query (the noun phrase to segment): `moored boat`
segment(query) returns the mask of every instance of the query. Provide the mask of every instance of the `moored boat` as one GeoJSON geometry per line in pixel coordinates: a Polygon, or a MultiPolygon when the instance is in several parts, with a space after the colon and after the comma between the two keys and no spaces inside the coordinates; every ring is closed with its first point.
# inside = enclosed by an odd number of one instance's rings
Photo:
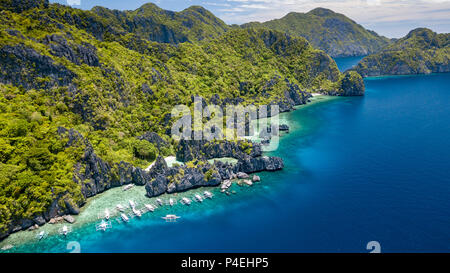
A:
{"type": "Polygon", "coordinates": [[[121,212],[124,212],[125,210],[125,209],[121,204],[117,204],[116,207],[117,210],[121,212]]]}
{"type": "Polygon", "coordinates": [[[205,191],[204,194],[205,197],[208,198],[212,198],[213,196],[213,194],[211,192],[207,191],[205,191]]]}
{"type": "Polygon", "coordinates": [[[100,224],[96,225],[96,230],[99,231],[107,231],[105,230],[112,227],[112,226],[110,221],[106,221],[102,220],[102,222],[100,224]]]}
{"type": "Polygon", "coordinates": [[[155,207],[153,205],[149,204],[145,204],[145,206],[149,212],[150,210],[152,213],[155,209],[155,207]]]}
{"type": "Polygon", "coordinates": [[[125,222],[129,222],[129,220],[128,216],[124,213],[121,214],[121,219],[125,222]]]}
{"type": "Polygon", "coordinates": [[[37,236],[39,240],[45,239],[44,238],[48,235],[47,234],[45,231],[41,231],[37,236]]]}
{"type": "Polygon", "coordinates": [[[135,215],[139,217],[141,217],[142,214],[140,210],[139,210],[134,207],[132,210],[135,215]]]}
{"type": "Polygon", "coordinates": [[[59,231],[60,234],[64,236],[65,236],[69,235],[67,234],[71,232],[71,228],[70,228],[66,225],[64,225],[59,231]]]}
{"type": "Polygon", "coordinates": [[[198,202],[203,202],[203,197],[198,194],[197,193],[194,197],[194,199],[198,202]]]}
{"type": "Polygon", "coordinates": [[[167,215],[164,217],[160,217],[165,220],[167,221],[165,222],[176,222],[177,218],[178,219],[182,217],[175,215],[173,215],[169,214],[171,215],[167,215]]]}
{"type": "Polygon", "coordinates": [[[182,204],[186,205],[190,205],[191,204],[191,200],[189,198],[183,197],[181,201],[182,204]]]}

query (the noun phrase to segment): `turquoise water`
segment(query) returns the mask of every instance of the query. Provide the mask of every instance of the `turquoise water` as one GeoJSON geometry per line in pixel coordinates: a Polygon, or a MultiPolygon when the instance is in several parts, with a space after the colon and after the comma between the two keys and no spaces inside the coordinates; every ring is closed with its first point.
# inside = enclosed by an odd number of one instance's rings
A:
{"type": "Polygon", "coordinates": [[[355,98],[336,98],[317,103],[283,115],[291,127],[291,133],[282,138],[279,149],[271,154],[284,157],[285,169],[279,172],[261,174],[262,182],[251,187],[231,186],[236,193],[228,196],[213,189],[214,198],[201,204],[195,203],[189,207],[178,205],[145,215],[140,219],[132,219],[129,224],[113,224],[113,228],[103,233],[96,232],[93,222],[75,230],[66,238],[53,234],[40,243],[34,241],[22,246],[16,246],[10,251],[39,252],[67,252],[67,242],[78,241],[82,252],[370,252],[365,248],[369,241],[379,241],[382,252],[450,252],[449,228],[450,224],[450,175],[448,157],[450,153],[450,88],[450,74],[436,75],[366,79],[367,96],[355,98]],[[176,223],[166,223],[159,217],[173,213],[183,217],[176,223]]]}

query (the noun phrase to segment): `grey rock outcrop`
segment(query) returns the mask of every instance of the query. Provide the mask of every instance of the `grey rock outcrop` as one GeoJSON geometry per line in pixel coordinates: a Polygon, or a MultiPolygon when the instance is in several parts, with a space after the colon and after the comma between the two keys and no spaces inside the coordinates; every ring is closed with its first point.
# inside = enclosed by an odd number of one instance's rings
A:
{"type": "Polygon", "coordinates": [[[254,143],[251,144],[251,149],[249,154],[243,147],[245,141],[232,142],[230,141],[213,142],[209,142],[205,140],[181,140],[179,144],[178,149],[176,155],[178,160],[187,162],[195,159],[206,160],[215,158],[230,157],[238,159],[243,159],[249,156],[254,157],[260,156],[262,152],[260,144],[254,143]]]}
{"type": "Polygon", "coordinates": [[[153,144],[159,149],[163,147],[167,147],[168,145],[168,143],[160,136],[156,133],[152,132],[146,132],[146,133],[138,137],[139,140],[145,140],[153,144]]]}
{"type": "Polygon", "coordinates": [[[99,66],[99,59],[97,55],[97,48],[89,44],[85,43],[82,45],[77,44],[71,45],[63,36],[54,34],[52,35],[47,35],[42,42],[50,47],[50,53],[55,56],[60,57],[64,57],[73,63],[77,65],[84,63],[90,66],[99,66]]]}
{"type": "Polygon", "coordinates": [[[261,156],[263,157],[249,158],[245,159],[247,160],[239,161],[236,165],[236,170],[242,172],[248,173],[252,173],[264,171],[273,171],[280,170],[284,168],[284,164],[282,159],[278,157],[273,157],[261,156]]]}
{"type": "Polygon", "coordinates": [[[75,74],[64,66],[55,63],[50,57],[40,54],[32,48],[20,44],[12,46],[10,45],[6,45],[0,48],[0,59],[2,60],[0,63],[0,82],[7,84],[12,84],[16,86],[22,86],[26,89],[49,89],[54,86],[66,86],[70,84],[75,76],[75,74]],[[36,81],[36,78],[46,78],[46,81],[36,81]]]}

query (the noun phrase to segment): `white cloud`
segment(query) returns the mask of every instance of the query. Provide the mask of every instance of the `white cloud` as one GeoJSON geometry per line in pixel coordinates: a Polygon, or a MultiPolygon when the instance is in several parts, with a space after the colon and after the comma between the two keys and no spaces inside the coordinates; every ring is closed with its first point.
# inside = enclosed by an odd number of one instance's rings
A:
{"type": "Polygon", "coordinates": [[[67,0],[67,4],[72,6],[76,5],[80,6],[78,5],[81,5],[81,0],[67,0]]]}
{"type": "Polygon", "coordinates": [[[226,10],[221,10],[222,14],[218,14],[221,18],[230,23],[243,23],[251,21],[266,21],[281,17],[292,11],[299,12],[307,12],[317,7],[322,7],[331,9],[336,12],[342,13],[366,27],[375,29],[385,35],[395,37],[400,37],[407,33],[411,29],[419,26],[440,28],[440,31],[450,32],[450,0],[227,0],[226,2],[233,6],[226,10]],[[402,25],[402,29],[396,29],[396,25],[402,25]],[[389,24],[392,29],[389,29],[389,24]]]}

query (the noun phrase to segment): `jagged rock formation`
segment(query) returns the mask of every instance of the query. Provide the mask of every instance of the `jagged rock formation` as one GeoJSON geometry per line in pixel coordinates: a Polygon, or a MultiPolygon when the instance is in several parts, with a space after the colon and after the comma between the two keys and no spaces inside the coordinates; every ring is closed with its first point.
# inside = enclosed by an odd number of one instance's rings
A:
{"type": "MultiPolygon", "coordinates": [[[[167,193],[172,193],[184,191],[194,188],[217,186],[224,180],[232,178],[235,173],[241,172],[250,173],[264,171],[275,171],[284,168],[282,159],[277,157],[261,157],[261,147],[257,144],[253,145],[248,155],[239,144],[224,141],[223,145],[212,145],[203,151],[215,150],[214,156],[223,157],[234,155],[240,157],[238,163],[234,165],[217,161],[211,164],[206,161],[196,160],[195,167],[181,166],[169,167],[162,157],[158,156],[149,173],[126,162],[110,164],[96,155],[90,142],[74,129],[68,129],[61,127],[57,130],[60,137],[66,139],[66,147],[81,147],[83,152],[75,167],[73,179],[81,188],[82,198],[76,202],[70,196],[62,195],[55,198],[46,212],[36,216],[32,219],[21,219],[10,224],[8,230],[0,237],[4,237],[11,233],[27,229],[36,224],[42,225],[56,217],[71,214],[78,214],[80,207],[84,205],[86,199],[103,192],[111,188],[133,183],[137,185],[145,186],[148,198],[167,193]],[[232,149],[235,153],[229,154],[228,148],[232,149]]],[[[193,146],[191,142],[182,144],[182,149],[188,150],[197,154],[201,151],[199,147],[208,147],[208,143],[202,142],[193,146]]],[[[180,153],[187,159],[191,160],[192,153],[180,153]]],[[[155,136],[150,132],[147,136],[155,136]]],[[[209,159],[211,155],[202,159],[209,159]]]]}
{"type": "Polygon", "coordinates": [[[262,152],[259,144],[241,140],[236,142],[229,141],[213,142],[209,142],[205,140],[181,140],[178,146],[176,155],[178,160],[186,162],[196,159],[201,160],[206,160],[216,158],[230,157],[238,159],[244,159],[249,156],[252,157],[256,157],[261,156],[262,152]]]}
{"type": "Polygon", "coordinates": [[[450,34],[438,34],[428,29],[420,28],[412,31],[405,37],[397,41],[380,52],[376,54],[365,57],[354,69],[364,77],[387,75],[397,75],[420,74],[439,73],[450,72],[450,34]]]}
{"type": "Polygon", "coordinates": [[[0,59],[2,60],[0,63],[0,82],[21,86],[26,89],[37,88],[41,88],[48,89],[55,86],[65,86],[71,83],[75,75],[74,73],[63,66],[54,62],[50,57],[40,54],[35,49],[19,44],[13,46],[7,45],[0,48],[0,59]],[[45,78],[45,81],[36,81],[35,78],[45,78]]]}
{"type": "Polygon", "coordinates": [[[43,43],[49,45],[51,54],[58,57],[64,57],[73,63],[77,65],[86,64],[90,66],[99,66],[99,59],[97,55],[97,49],[93,46],[86,43],[82,45],[74,44],[76,45],[70,45],[67,40],[63,37],[59,35],[54,34],[52,35],[47,35],[44,39],[43,43]]]}
{"type": "Polygon", "coordinates": [[[150,172],[156,174],[145,186],[148,198],[160,195],[164,193],[171,193],[178,192],[200,187],[218,186],[223,181],[231,179],[239,172],[251,173],[265,171],[274,171],[281,170],[284,166],[282,159],[278,157],[268,157],[264,156],[254,157],[249,156],[242,160],[239,160],[237,164],[224,163],[220,161],[216,161],[212,164],[205,161],[195,161],[195,167],[181,166],[177,166],[169,168],[163,163],[157,163],[150,172]]]}
{"type": "Polygon", "coordinates": [[[156,133],[154,132],[146,132],[146,133],[138,137],[136,137],[140,140],[145,140],[153,144],[159,149],[160,149],[163,147],[168,147],[169,145],[163,138],[156,133]]]}

